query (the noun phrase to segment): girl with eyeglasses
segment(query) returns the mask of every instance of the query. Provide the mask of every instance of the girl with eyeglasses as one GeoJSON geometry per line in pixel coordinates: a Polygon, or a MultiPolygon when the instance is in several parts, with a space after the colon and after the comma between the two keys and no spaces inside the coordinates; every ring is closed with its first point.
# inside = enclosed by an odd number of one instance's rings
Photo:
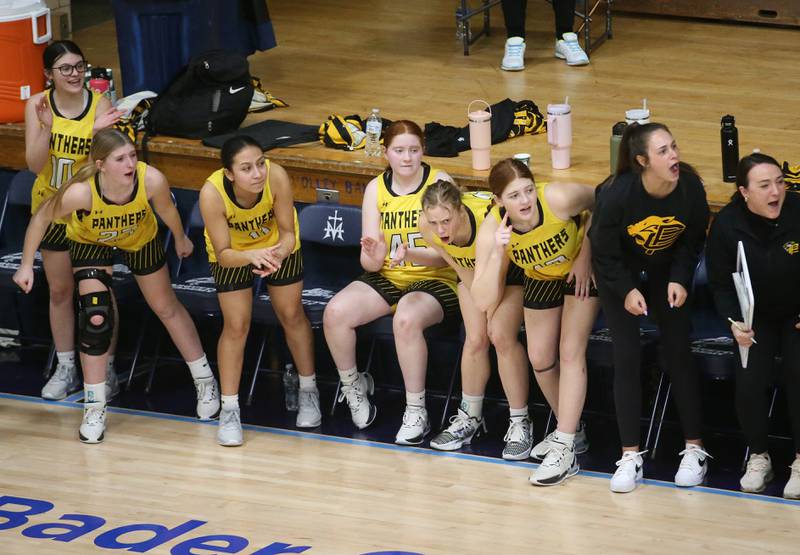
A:
{"type": "MultiPolygon", "coordinates": [[[[87,159],[93,136],[96,132],[115,123],[120,115],[105,97],[89,90],[84,86],[85,60],[80,48],[72,41],[54,41],[43,52],[45,75],[51,84],[46,90],[31,97],[25,107],[25,154],[28,168],[37,175],[32,191],[32,213],[36,212],[39,206],[58,191],[87,159]]],[[[63,399],[70,392],[80,388],[81,382],[75,364],[75,349],[73,300],[74,280],[69,255],[65,220],[56,220],[49,226],[40,247],[43,265],[50,291],[50,323],[58,360],[57,369],[42,390],[42,397],[51,400],[63,399]]],[[[119,390],[111,356],[109,360],[107,396],[111,397],[119,390]]]]}

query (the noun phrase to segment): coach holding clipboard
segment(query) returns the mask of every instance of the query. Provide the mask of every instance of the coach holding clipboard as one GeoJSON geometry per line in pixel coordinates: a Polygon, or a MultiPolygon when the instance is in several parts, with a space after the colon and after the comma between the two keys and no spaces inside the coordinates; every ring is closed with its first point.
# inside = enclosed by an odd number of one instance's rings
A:
{"type": "Polygon", "coordinates": [[[751,453],[741,484],[742,491],[761,492],[774,476],[771,457],[768,452],[768,391],[772,382],[776,356],[780,356],[792,427],[795,456],[792,460],[790,476],[783,493],[786,498],[800,498],[800,290],[800,195],[786,191],[780,165],[773,157],[754,152],[739,162],[737,174],[737,190],[729,204],[720,211],[708,235],[707,256],[709,279],[717,309],[721,316],[731,321],[731,331],[740,347],[749,348],[749,353],[736,363],[736,405],[738,417],[751,453]],[[742,308],[732,274],[736,277],[749,272],[752,295],[757,301],[754,309],[751,301],[752,325],[747,324],[747,302],[742,308]],[[739,273],[746,256],[748,271],[739,273]],[[741,247],[745,255],[737,255],[741,247]]]}

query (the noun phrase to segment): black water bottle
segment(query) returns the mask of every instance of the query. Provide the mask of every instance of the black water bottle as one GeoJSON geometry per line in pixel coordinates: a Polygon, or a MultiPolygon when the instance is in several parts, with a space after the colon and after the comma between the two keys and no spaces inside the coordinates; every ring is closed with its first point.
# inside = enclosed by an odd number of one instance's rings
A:
{"type": "Polygon", "coordinates": [[[736,182],[736,177],[737,167],[739,159],[738,131],[735,125],[735,118],[731,115],[724,115],[721,120],[721,129],[720,133],[721,137],[722,169],[723,182],[736,182]]]}

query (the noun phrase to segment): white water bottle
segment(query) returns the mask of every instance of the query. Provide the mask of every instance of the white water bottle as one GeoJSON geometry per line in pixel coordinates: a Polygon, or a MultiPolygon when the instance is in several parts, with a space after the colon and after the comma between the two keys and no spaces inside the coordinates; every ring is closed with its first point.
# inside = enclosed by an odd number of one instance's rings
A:
{"type": "Polygon", "coordinates": [[[382,127],[382,121],[379,110],[378,108],[373,108],[371,114],[366,122],[366,136],[365,151],[367,156],[374,157],[380,157],[382,153],[380,142],[382,127]]]}

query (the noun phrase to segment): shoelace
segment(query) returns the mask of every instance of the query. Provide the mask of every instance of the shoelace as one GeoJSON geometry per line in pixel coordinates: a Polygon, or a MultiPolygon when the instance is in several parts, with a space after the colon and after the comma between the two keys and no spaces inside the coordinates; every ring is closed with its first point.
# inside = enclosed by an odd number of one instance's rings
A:
{"type": "Polygon", "coordinates": [[[409,406],[404,413],[403,418],[403,426],[416,426],[422,424],[424,420],[424,409],[420,407],[409,406]]]}
{"type": "Polygon", "coordinates": [[[87,425],[92,426],[101,424],[105,413],[105,406],[100,407],[87,407],[86,412],[85,421],[87,425]]]}
{"type": "Polygon", "coordinates": [[[347,385],[343,384],[337,402],[340,403],[347,399],[348,406],[356,406],[362,403],[363,398],[363,394],[360,387],[360,380],[356,380],[353,384],[347,385]]]}
{"type": "Polygon", "coordinates": [[[221,424],[222,428],[237,427],[240,423],[240,412],[237,410],[233,410],[231,411],[222,411],[220,416],[221,424]]]}
{"type": "Polygon", "coordinates": [[[757,456],[751,456],[748,461],[746,469],[746,473],[755,472],[764,472],[769,469],[770,464],[769,460],[765,457],[757,456]]]}
{"type": "Polygon", "coordinates": [[[71,372],[73,367],[66,365],[62,364],[58,364],[56,369],[51,380],[55,381],[59,381],[66,382],[70,380],[71,372]]]}
{"type": "Polygon", "coordinates": [[[631,463],[635,464],[637,456],[640,457],[648,452],[647,450],[638,452],[630,451],[625,451],[622,456],[620,460],[615,463],[617,467],[622,467],[620,466],[631,464],[631,463]]]}
{"type": "Polygon", "coordinates": [[[569,49],[571,53],[576,54],[578,54],[581,49],[581,48],[578,42],[574,41],[568,41],[564,40],[563,43],[564,41],[565,46],[569,49]]]}
{"type": "Polygon", "coordinates": [[[566,456],[569,450],[568,446],[565,444],[555,440],[551,442],[553,445],[540,465],[547,467],[558,467],[566,456]]]}
{"type": "MultiPolygon", "coordinates": [[[[714,458],[710,454],[703,449],[698,447],[684,449],[678,455],[682,457],[685,455],[690,453],[696,456],[695,458],[699,460],[701,454],[705,458],[714,458]]],[[[681,460],[679,468],[687,468],[691,465],[690,461],[685,458],[681,460]]]]}
{"type": "Polygon", "coordinates": [[[507,442],[511,441],[520,443],[526,440],[528,435],[529,422],[527,418],[519,421],[513,420],[503,440],[507,442]]]}
{"type": "Polygon", "coordinates": [[[214,394],[216,390],[216,382],[213,378],[206,381],[197,380],[195,383],[197,391],[197,399],[204,402],[209,402],[214,398],[214,394]]]}
{"type": "Polygon", "coordinates": [[[523,45],[509,45],[508,47],[507,45],[508,53],[507,51],[508,56],[521,56],[522,54],[523,45]]]}
{"type": "Polygon", "coordinates": [[[299,390],[299,399],[298,397],[299,406],[302,408],[304,404],[308,404],[318,406],[317,397],[314,391],[309,391],[299,390]]]}
{"type": "Polygon", "coordinates": [[[788,467],[791,469],[791,474],[797,473],[800,474],[800,459],[795,458],[794,462],[788,467]]]}
{"type": "Polygon", "coordinates": [[[446,431],[454,435],[464,431],[470,428],[470,422],[471,418],[464,414],[460,412],[452,416],[449,420],[450,424],[446,431]]]}

